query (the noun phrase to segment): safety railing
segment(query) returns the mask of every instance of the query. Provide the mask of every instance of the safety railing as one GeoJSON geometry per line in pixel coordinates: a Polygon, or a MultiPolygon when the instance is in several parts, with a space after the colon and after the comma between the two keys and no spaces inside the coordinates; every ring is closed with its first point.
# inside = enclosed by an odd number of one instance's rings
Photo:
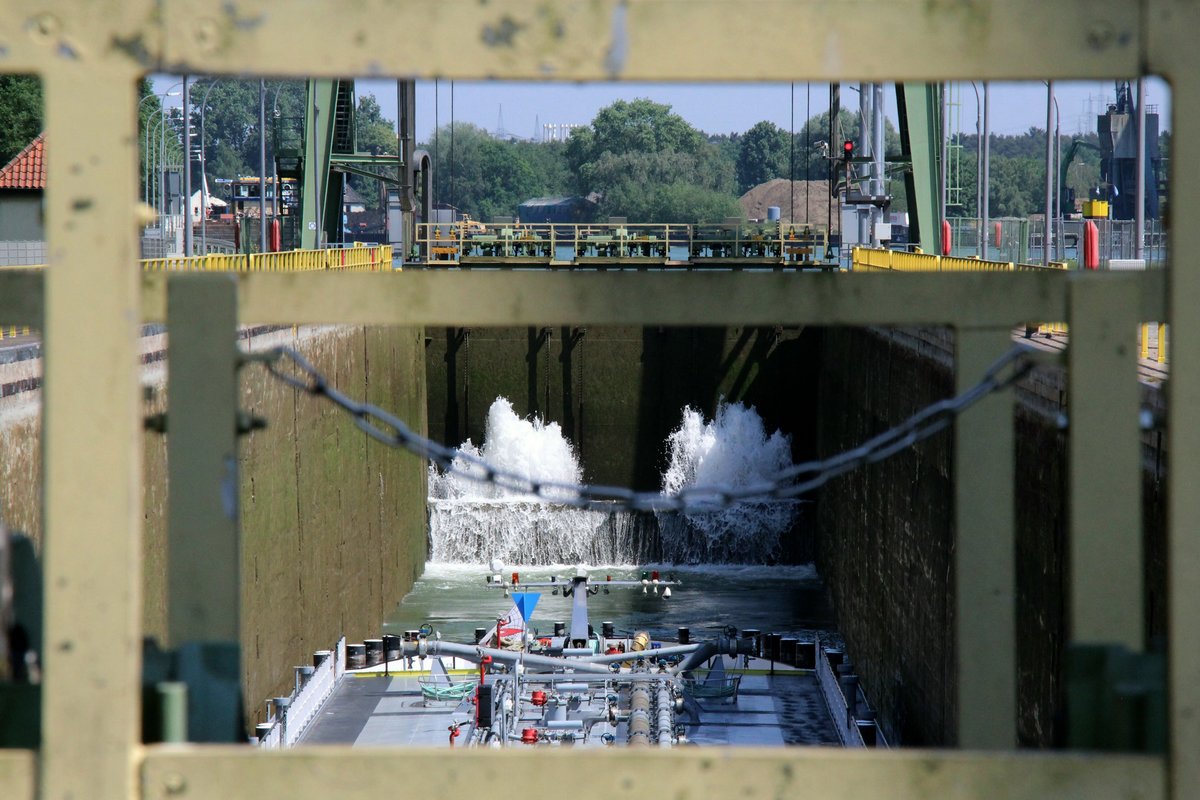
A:
{"type": "Polygon", "coordinates": [[[0,339],[13,338],[24,335],[29,335],[31,331],[30,326],[0,325],[0,339]]]}
{"type": "Polygon", "coordinates": [[[1012,262],[989,261],[973,258],[964,258],[878,248],[854,247],[852,255],[852,269],[859,271],[932,272],[1010,272],[1016,270],[1041,268],[1035,265],[1016,265],[1012,262]]]}
{"type": "Polygon", "coordinates": [[[417,225],[415,258],[429,266],[507,263],[511,265],[530,264],[553,266],[616,264],[654,264],[684,266],[707,264],[733,264],[791,266],[824,265],[828,258],[828,234],[824,226],[775,223],[752,225],[695,225],[656,223],[511,223],[487,224],[464,220],[452,223],[422,223],[417,225]]]}
{"type": "Polygon", "coordinates": [[[888,743],[876,720],[876,712],[870,708],[859,686],[857,677],[852,674],[852,667],[841,649],[829,647],[817,642],[815,671],[817,682],[842,746],[849,748],[878,747],[886,748],[888,743]]]}
{"type": "Polygon", "coordinates": [[[270,710],[267,721],[258,727],[259,747],[270,749],[294,746],[300,740],[317,714],[334,692],[346,669],[346,638],[341,637],[333,651],[323,651],[325,657],[311,670],[311,674],[305,675],[306,668],[297,668],[296,688],[288,697],[276,699],[270,702],[270,710]]]}
{"type": "MultiPolygon", "coordinates": [[[[1018,272],[1061,271],[1068,269],[1066,262],[1053,262],[1049,265],[990,261],[973,258],[951,257],[874,248],[855,247],[853,251],[853,269],[857,271],[924,272],[995,272],[1014,271],[1018,272]]],[[[1168,364],[1168,324],[1153,322],[1139,326],[1139,352],[1142,360],[1152,360],[1159,364],[1168,364]]],[[[1068,325],[1064,322],[1038,323],[1035,329],[1039,335],[1064,336],[1068,334],[1068,325]]]]}
{"type": "MultiPolygon", "coordinates": [[[[359,244],[352,247],[242,254],[213,253],[203,256],[177,256],[143,259],[139,262],[144,272],[289,272],[330,270],[349,271],[386,271],[392,269],[393,249],[391,245],[368,246],[359,244]]],[[[26,268],[43,268],[45,265],[34,265],[26,268]]]]}
{"type": "Polygon", "coordinates": [[[1140,351],[1140,358],[1147,360],[1152,360],[1160,364],[1166,364],[1168,360],[1169,336],[1169,324],[1156,322],[1142,324],[1139,331],[1140,351]]]}

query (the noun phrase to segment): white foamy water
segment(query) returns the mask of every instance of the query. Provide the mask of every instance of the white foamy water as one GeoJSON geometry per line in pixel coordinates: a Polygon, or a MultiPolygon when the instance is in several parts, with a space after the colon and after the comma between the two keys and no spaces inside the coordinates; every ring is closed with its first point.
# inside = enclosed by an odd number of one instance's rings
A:
{"type": "MultiPolygon", "coordinates": [[[[636,521],[618,513],[566,508],[523,494],[430,466],[429,529],[432,561],[465,563],[497,559],[534,564],[563,562],[611,563],[637,550],[636,521]]],[[[488,410],[483,444],[477,448],[469,439],[458,450],[484,460],[496,468],[535,482],[577,484],[582,481],[582,470],[571,443],[564,436],[558,424],[520,418],[506,398],[497,398],[488,410]]],[[[457,459],[454,466],[467,471],[474,467],[467,460],[457,459]]]]}
{"type": "MultiPolygon", "coordinates": [[[[754,407],[721,400],[713,420],[706,420],[703,414],[689,407],[684,409],[681,425],[668,437],[669,463],[662,480],[662,493],[670,495],[690,487],[715,487],[738,488],[770,481],[779,473],[792,465],[790,438],[777,430],[768,436],[762,419],[754,407]]],[[[763,502],[737,504],[721,511],[674,515],[661,521],[664,539],[689,541],[688,550],[706,552],[712,560],[764,563],[778,559],[782,546],[782,537],[796,526],[799,505],[794,502],[763,502]]]]}
{"type": "MultiPolygon", "coordinates": [[[[572,445],[563,435],[558,423],[544,423],[538,418],[522,419],[515,412],[510,401],[501,397],[495,400],[489,409],[486,421],[483,446],[477,447],[469,439],[459,446],[460,452],[482,459],[497,469],[531,481],[550,483],[577,484],[582,481],[582,471],[572,445]]],[[[482,483],[452,472],[445,473],[430,465],[430,499],[469,500],[489,500],[531,497],[491,484],[482,483]]],[[[468,471],[474,466],[464,459],[456,459],[455,468],[468,471]]]]}
{"type": "MultiPolygon", "coordinates": [[[[743,505],[721,512],[686,515],[657,515],[616,510],[581,510],[568,508],[430,467],[429,528],[432,562],[476,563],[494,560],[527,564],[578,563],[600,564],[662,562],[687,563],[772,563],[780,557],[782,535],[796,525],[796,503],[760,503],[743,505]]],[[[681,426],[668,439],[670,462],[663,476],[663,493],[674,493],[687,486],[720,484],[734,487],[762,481],[791,464],[789,438],[778,432],[767,437],[762,420],[752,407],[720,403],[715,420],[709,422],[693,409],[684,409],[681,426]]],[[[557,424],[517,417],[509,401],[499,397],[489,409],[482,446],[465,441],[460,450],[528,480],[568,484],[581,482],[583,471],[573,448],[557,424]]],[[[458,466],[469,470],[469,462],[459,460],[458,466]]]]}

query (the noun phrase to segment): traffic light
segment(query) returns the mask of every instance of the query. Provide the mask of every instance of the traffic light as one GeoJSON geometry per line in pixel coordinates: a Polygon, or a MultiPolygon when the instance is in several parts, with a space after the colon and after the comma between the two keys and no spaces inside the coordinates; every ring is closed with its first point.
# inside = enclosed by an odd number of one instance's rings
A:
{"type": "Polygon", "coordinates": [[[853,157],[854,149],[854,143],[850,140],[845,140],[843,146],[843,158],[848,161],[853,157]]]}

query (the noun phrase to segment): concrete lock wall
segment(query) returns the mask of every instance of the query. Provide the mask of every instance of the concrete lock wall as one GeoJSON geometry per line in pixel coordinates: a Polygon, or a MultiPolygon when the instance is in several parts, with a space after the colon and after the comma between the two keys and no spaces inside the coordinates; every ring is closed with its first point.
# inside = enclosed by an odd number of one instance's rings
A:
{"type": "MultiPolygon", "coordinates": [[[[329,647],[344,633],[352,642],[373,635],[422,570],[426,553],[425,515],[426,467],[417,457],[385,448],[354,427],[350,418],[323,401],[300,395],[269,377],[261,366],[250,365],[241,372],[241,408],[268,420],[268,427],[240,440],[241,503],[243,547],[241,613],[245,697],[252,722],[265,698],[287,693],[293,683],[290,666],[311,663],[312,651],[329,647]]],[[[381,406],[422,432],[425,424],[423,336],[417,329],[340,327],[291,329],[255,337],[242,345],[255,350],[283,343],[298,348],[344,392],[381,406]]],[[[0,440],[4,486],[0,509],[6,522],[40,539],[39,391],[5,398],[0,406],[0,440]]],[[[164,639],[167,613],[166,558],[166,438],[149,432],[145,437],[144,622],[146,635],[164,639]]],[[[166,407],[162,361],[148,365],[142,379],[160,389],[148,412],[166,407]]]]}
{"type": "MultiPolygon", "coordinates": [[[[830,482],[818,498],[818,568],[827,583],[849,651],[855,655],[864,690],[878,708],[888,740],[911,746],[947,746],[956,742],[953,533],[952,435],[946,432],[882,463],[830,482]]],[[[1065,373],[1060,369],[1039,368],[1016,388],[1016,548],[1018,736],[1022,746],[1044,747],[1065,745],[1065,658],[1068,586],[1066,434],[1058,428],[1055,416],[1066,408],[1065,373]]],[[[819,380],[820,454],[830,455],[902,421],[918,409],[953,392],[952,337],[948,331],[883,331],[832,329],[824,332],[819,380]]],[[[1162,433],[1150,432],[1143,441],[1147,624],[1151,642],[1165,633],[1164,582],[1164,457],[1162,433]]],[[[1154,409],[1162,405],[1158,390],[1143,387],[1143,402],[1154,409]]]]}
{"type": "Polygon", "coordinates": [[[817,356],[813,337],[796,328],[537,327],[533,328],[440,328],[427,330],[428,414],[431,437],[454,446],[469,438],[476,444],[482,443],[487,410],[499,395],[510,399],[517,414],[557,422],[576,447],[587,481],[656,491],[661,485],[667,435],[680,425],[683,406],[691,405],[711,418],[720,397],[755,405],[770,431],[780,429],[792,436],[793,454],[798,458],[810,456],[814,449],[815,399],[810,378],[817,356]]]}

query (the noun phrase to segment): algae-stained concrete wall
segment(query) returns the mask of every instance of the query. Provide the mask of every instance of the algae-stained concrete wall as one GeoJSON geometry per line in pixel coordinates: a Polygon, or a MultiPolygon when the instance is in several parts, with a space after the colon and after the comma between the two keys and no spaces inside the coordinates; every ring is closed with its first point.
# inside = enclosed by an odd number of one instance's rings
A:
{"type": "MultiPolygon", "coordinates": [[[[268,428],[240,440],[243,559],[241,621],[247,707],[252,718],[263,707],[261,700],[287,692],[292,683],[291,666],[311,662],[311,652],[330,647],[343,633],[353,642],[378,633],[384,618],[409,589],[426,561],[426,466],[421,460],[370,440],[347,416],[323,401],[300,395],[269,377],[260,365],[242,369],[241,407],[268,420],[268,428]]],[[[384,407],[421,432],[425,428],[424,337],[418,329],[340,327],[281,331],[251,338],[242,345],[256,350],[285,343],[301,351],[345,393],[384,407]]],[[[0,409],[5,517],[40,538],[37,392],[29,392],[20,405],[0,409]]],[[[156,434],[145,435],[144,620],[146,635],[164,640],[166,631],[166,439],[156,434]]],[[[142,380],[160,388],[148,411],[166,408],[162,362],[147,366],[142,380]]]]}
{"type": "MultiPolygon", "coordinates": [[[[351,642],[379,634],[383,619],[406,593],[423,568],[426,552],[425,509],[427,467],[418,457],[386,448],[355,427],[349,416],[322,400],[300,395],[266,376],[262,369],[250,369],[242,377],[242,407],[277,423],[249,437],[241,449],[243,541],[242,619],[246,697],[252,705],[285,691],[292,681],[289,666],[310,663],[313,650],[329,648],[343,633],[351,642]]],[[[296,344],[339,390],[389,410],[421,432],[424,424],[423,336],[418,329],[340,327],[311,333],[296,344]]]]}
{"type": "MultiPolygon", "coordinates": [[[[823,489],[818,502],[818,567],[831,593],[839,625],[870,700],[879,707],[881,724],[891,740],[905,745],[953,745],[956,740],[956,680],[952,436],[948,431],[882,463],[834,480],[823,489]]],[[[1017,387],[1015,488],[1018,711],[1018,738],[1022,745],[1044,747],[1064,744],[1065,694],[1063,670],[1067,632],[1066,435],[1056,424],[1057,413],[1066,407],[1065,377],[1061,370],[1039,369],[1017,387]]],[[[833,328],[822,333],[818,446],[823,457],[853,446],[908,417],[919,408],[953,393],[952,336],[946,331],[889,333],[833,328]]],[[[1161,437],[1150,433],[1145,440],[1144,502],[1148,632],[1153,640],[1164,632],[1164,472],[1161,437]]],[[[1143,399],[1151,406],[1162,402],[1157,392],[1146,388],[1143,399]]]]}
{"type": "Polygon", "coordinates": [[[587,481],[659,489],[667,435],[680,424],[683,407],[690,405],[711,417],[720,397],[756,406],[770,430],[779,429],[791,435],[796,457],[807,457],[813,450],[815,395],[811,388],[816,355],[813,338],[803,330],[790,328],[531,327],[428,329],[428,414],[431,437],[454,446],[469,438],[476,444],[482,443],[487,410],[498,396],[509,398],[518,414],[558,422],[579,453],[587,481]]]}

